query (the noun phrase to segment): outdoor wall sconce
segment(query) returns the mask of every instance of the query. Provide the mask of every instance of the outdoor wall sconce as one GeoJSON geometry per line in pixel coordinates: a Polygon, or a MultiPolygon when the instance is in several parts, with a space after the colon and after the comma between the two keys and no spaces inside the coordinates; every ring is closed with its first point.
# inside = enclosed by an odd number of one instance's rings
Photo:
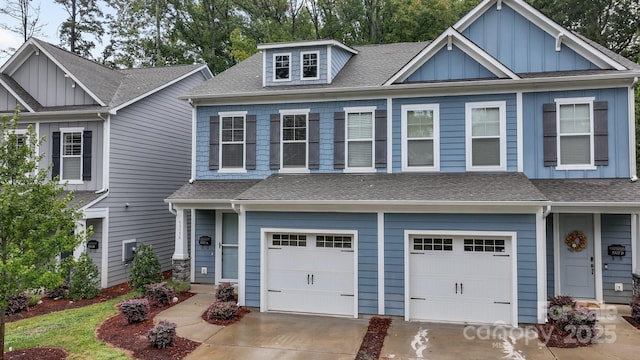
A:
{"type": "Polygon", "coordinates": [[[87,248],[90,249],[94,250],[99,248],[99,242],[96,240],[89,240],[87,243],[87,248]]]}
{"type": "Polygon", "coordinates": [[[199,245],[204,246],[210,246],[212,242],[212,238],[209,236],[201,236],[199,239],[199,245]]]}

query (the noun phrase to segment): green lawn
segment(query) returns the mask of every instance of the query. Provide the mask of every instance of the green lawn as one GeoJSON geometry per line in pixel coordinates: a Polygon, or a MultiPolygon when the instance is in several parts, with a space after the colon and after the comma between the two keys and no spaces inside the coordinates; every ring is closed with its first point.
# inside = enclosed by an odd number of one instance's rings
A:
{"type": "Polygon", "coordinates": [[[115,305],[122,299],[118,298],[110,301],[80,308],[57,312],[22,320],[7,324],[6,330],[5,351],[11,346],[14,350],[33,347],[60,347],[66,349],[70,355],[69,359],[92,359],[96,360],[109,359],[129,359],[123,352],[97,340],[94,332],[103,321],[117,312],[115,305]]]}

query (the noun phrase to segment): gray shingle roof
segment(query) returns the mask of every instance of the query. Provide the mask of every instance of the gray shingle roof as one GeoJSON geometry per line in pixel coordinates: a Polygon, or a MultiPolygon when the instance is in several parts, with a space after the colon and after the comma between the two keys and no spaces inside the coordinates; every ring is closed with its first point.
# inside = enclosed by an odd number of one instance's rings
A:
{"type": "MultiPolygon", "coordinates": [[[[98,198],[103,195],[102,193],[98,194],[93,191],[75,191],[73,199],[68,205],[69,207],[77,209],[81,208],[85,206],[98,198]]],[[[68,196],[70,192],[65,190],[63,193],[64,196],[68,196]]]]}
{"type": "Polygon", "coordinates": [[[227,201],[233,199],[241,193],[258,183],[260,180],[200,180],[183,186],[167,198],[173,202],[177,202],[177,200],[184,200],[188,201],[197,200],[223,200],[227,201]]]}
{"type": "Polygon", "coordinates": [[[262,87],[262,54],[258,53],[232,67],[188,92],[184,97],[195,97],[205,95],[211,96],[232,94],[255,93],[262,93],[267,94],[274,91],[310,89],[364,87],[380,86],[391,77],[428,45],[428,42],[417,42],[413,43],[400,43],[379,45],[357,46],[353,48],[360,52],[351,58],[335,78],[332,84],[326,85],[299,85],[262,87]]]}
{"type": "Polygon", "coordinates": [[[237,200],[280,201],[352,201],[356,202],[365,201],[434,202],[543,202],[548,200],[523,174],[517,173],[486,174],[474,173],[453,173],[415,174],[411,173],[393,174],[307,174],[301,175],[279,174],[270,176],[236,197],[237,200]]]}
{"type": "Polygon", "coordinates": [[[632,182],[628,179],[556,179],[552,180],[532,180],[532,183],[548,198],[555,203],[634,203],[640,207],[640,182],[632,182]]]}
{"type": "Polygon", "coordinates": [[[576,32],[572,33],[577,36],[604,54],[625,67],[630,70],[634,70],[639,71],[640,69],[640,65],[611,50],[588,38],[576,32]]]}
{"type": "Polygon", "coordinates": [[[25,102],[35,111],[39,111],[43,106],[34,98],[20,85],[12,78],[5,74],[0,73],[0,78],[11,90],[15,92],[18,97],[25,102]]]}

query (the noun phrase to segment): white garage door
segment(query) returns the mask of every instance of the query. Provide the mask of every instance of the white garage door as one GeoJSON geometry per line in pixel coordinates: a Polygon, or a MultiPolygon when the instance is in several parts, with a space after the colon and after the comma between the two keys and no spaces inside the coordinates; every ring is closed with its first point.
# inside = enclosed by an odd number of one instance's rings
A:
{"type": "Polygon", "coordinates": [[[353,316],[355,307],[354,248],[354,236],[341,234],[309,234],[273,233],[268,235],[267,266],[267,310],[353,316]]]}
{"type": "Polygon", "coordinates": [[[409,236],[409,319],[414,320],[479,323],[490,323],[501,322],[512,324],[513,295],[511,241],[507,238],[441,237],[429,236],[409,236]]]}

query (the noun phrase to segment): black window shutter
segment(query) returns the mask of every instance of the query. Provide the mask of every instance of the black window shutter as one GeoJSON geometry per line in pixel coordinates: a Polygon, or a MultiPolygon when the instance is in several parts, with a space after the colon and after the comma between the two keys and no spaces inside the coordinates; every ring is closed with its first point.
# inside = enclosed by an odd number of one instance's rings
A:
{"type": "Polygon", "coordinates": [[[60,175],[60,167],[61,137],[61,132],[53,132],[52,137],[52,160],[53,164],[52,169],[52,179],[60,175]]]}
{"type": "Polygon", "coordinates": [[[597,166],[604,166],[608,165],[608,102],[604,101],[597,101],[593,103],[594,119],[594,152],[595,156],[594,163],[597,166]]]}
{"type": "Polygon", "coordinates": [[[375,113],[375,168],[382,168],[386,167],[387,149],[387,114],[386,110],[376,110],[375,113]]]}
{"type": "Polygon", "coordinates": [[[209,158],[209,170],[215,170],[219,169],[219,132],[220,120],[219,116],[210,116],[210,135],[209,158]]]}
{"type": "Polygon", "coordinates": [[[82,177],[83,181],[90,181],[91,179],[92,152],[92,131],[83,131],[83,143],[82,166],[83,172],[82,177]]]}
{"type": "Polygon", "coordinates": [[[270,117],[270,169],[280,169],[280,114],[271,114],[270,117]]]}
{"type": "Polygon", "coordinates": [[[247,115],[246,118],[246,170],[256,170],[256,115],[247,115]]]}
{"type": "Polygon", "coordinates": [[[544,162],[544,166],[556,166],[558,161],[557,156],[557,136],[556,113],[556,103],[543,104],[543,142],[544,162]]]}
{"type": "Polygon", "coordinates": [[[319,117],[319,113],[310,113],[308,123],[309,144],[308,146],[309,150],[308,159],[308,169],[319,169],[319,117]]]}
{"type": "Polygon", "coordinates": [[[345,169],[345,112],[335,112],[334,115],[334,169],[345,169]]]}

